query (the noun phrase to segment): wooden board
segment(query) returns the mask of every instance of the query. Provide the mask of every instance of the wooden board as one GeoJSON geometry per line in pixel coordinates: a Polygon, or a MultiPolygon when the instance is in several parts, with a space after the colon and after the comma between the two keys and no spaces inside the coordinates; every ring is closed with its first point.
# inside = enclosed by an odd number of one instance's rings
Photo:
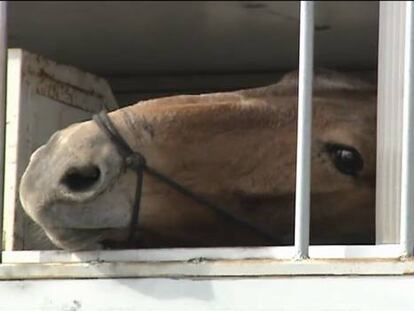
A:
{"type": "MultiPolygon", "coordinates": [[[[61,65],[37,55],[18,49],[11,49],[8,53],[6,132],[5,177],[4,212],[4,229],[3,249],[10,250],[39,249],[39,245],[48,240],[44,234],[24,213],[19,202],[18,189],[21,177],[33,151],[46,142],[54,132],[67,126],[72,123],[88,119],[104,105],[110,110],[115,109],[117,105],[108,83],[104,80],[91,74],[83,72],[73,67],[61,65]]],[[[54,248],[50,242],[49,248],[54,248]]]]}

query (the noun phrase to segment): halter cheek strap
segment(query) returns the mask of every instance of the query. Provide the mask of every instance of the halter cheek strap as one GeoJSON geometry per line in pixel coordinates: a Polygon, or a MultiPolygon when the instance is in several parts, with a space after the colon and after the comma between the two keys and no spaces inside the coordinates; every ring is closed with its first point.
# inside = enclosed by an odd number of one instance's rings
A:
{"type": "Polygon", "coordinates": [[[126,165],[137,173],[136,193],[133,205],[133,210],[130,225],[128,240],[128,244],[132,247],[133,240],[139,221],[139,214],[142,191],[144,170],[148,174],[154,177],[160,181],[168,185],[176,191],[190,198],[197,203],[214,211],[226,219],[248,228],[272,243],[277,240],[271,234],[245,220],[234,215],[226,209],[193,192],[172,179],[154,169],[147,165],[146,161],[143,155],[138,152],[133,151],[129,145],[120,134],[104,109],[101,112],[93,116],[93,119],[99,127],[117,148],[118,151],[125,161],[126,165]]]}
{"type": "Polygon", "coordinates": [[[143,173],[146,166],[145,158],[139,153],[133,151],[128,144],[119,133],[105,111],[103,110],[98,114],[94,115],[93,119],[110,140],[117,147],[118,151],[125,160],[126,166],[136,171],[137,176],[135,196],[130,224],[130,228],[127,243],[131,246],[138,224],[143,182],[143,173]]]}

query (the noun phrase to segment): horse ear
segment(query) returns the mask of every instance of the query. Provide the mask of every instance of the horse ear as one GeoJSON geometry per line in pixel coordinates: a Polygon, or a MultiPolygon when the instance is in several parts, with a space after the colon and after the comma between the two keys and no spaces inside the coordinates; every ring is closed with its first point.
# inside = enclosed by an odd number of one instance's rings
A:
{"type": "MultiPolygon", "coordinates": [[[[361,72],[345,73],[327,69],[325,68],[315,68],[314,73],[313,86],[316,91],[340,90],[347,91],[372,91],[376,90],[376,72],[361,72]]],[[[282,91],[297,92],[298,84],[298,70],[294,70],[284,75],[274,86],[274,91],[280,92],[282,91]]]]}
{"type": "MultiPolygon", "coordinates": [[[[314,70],[313,87],[314,92],[337,91],[349,91],[376,92],[376,74],[374,71],[346,73],[322,68],[317,68],[314,70]]],[[[285,74],[274,84],[268,86],[242,90],[238,93],[248,96],[257,96],[257,94],[272,94],[273,96],[282,95],[296,95],[298,91],[298,69],[285,74]]]]}
{"type": "Polygon", "coordinates": [[[298,83],[298,70],[294,70],[283,75],[279,81],[274,85],[275,89],[284,90],[288,90],[297,89],[298,83]]]}

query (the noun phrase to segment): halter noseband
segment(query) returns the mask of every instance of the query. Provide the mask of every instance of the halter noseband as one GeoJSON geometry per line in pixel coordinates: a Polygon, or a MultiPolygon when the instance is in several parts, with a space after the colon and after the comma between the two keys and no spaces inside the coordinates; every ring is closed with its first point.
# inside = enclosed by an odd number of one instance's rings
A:
{"type": "Polygon", "coordinates": [[[131,247],[139,219],[140,202],[142,194],[143,176],[144,170],[147,174],[151,175],[160,181],[168,185],[178,192],[190,198],[194,201],[216,212],[226,219],[239,224],[252,230],[266,239],[270,241],[274,242],[275,238],[269,233],[257,227],[249,222],[234,215],[226,209],[216,204],[201,196],[194,193],[172,179],[164,175],[153,168],[147,165],[144,156],[138,152],[132,150],[128,143],[122,137],[110,119],[106,111],[104,109],[99,113],[94,115],[93,119],[99,127],[117,148],[118,151],[125,161],[126,165],[137,173],[136,193],[133,205],[133,211],[130,223],[130,227],[128,239],[128,243],[131,247]]]}

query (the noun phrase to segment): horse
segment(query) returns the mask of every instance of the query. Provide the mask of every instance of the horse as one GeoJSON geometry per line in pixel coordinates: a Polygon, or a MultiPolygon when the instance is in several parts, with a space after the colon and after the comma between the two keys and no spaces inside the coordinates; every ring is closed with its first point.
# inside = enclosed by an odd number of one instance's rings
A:
{"type": "MultiPolygon", "coordinates": [[[[209,247],[289,245],[293,242],[296,154],[298,71],[291,71],[273,85],[240,90],[196,95],[178,95],[147,100],[110,112],[107,116],[113,126],[129,147],[145,161],[145,165],[159,172],[203,200],[221,205],[218,211],[175,189],[147,171],[141,172],[142,187],[137,186],[139,173],[130,167],[114,141],[96,121],[90,120],[74,124],[53,134],[47,143],[34,152],[20,182],[20,199],[25,212],[38,224],[57,247],[67,250],[85,250],[109,248],[209,247]],[[139,220],[134,208],[137,190],[140,194],[139,220]],[[131,224],[137,222],[131,235],[131,224]]],[[[312,244],[369,244],[375,241],[376,94],[376,86],[356,75],[318,68],[314,73],[311,163],[311,215],[310,239],[312,244]]]]}

